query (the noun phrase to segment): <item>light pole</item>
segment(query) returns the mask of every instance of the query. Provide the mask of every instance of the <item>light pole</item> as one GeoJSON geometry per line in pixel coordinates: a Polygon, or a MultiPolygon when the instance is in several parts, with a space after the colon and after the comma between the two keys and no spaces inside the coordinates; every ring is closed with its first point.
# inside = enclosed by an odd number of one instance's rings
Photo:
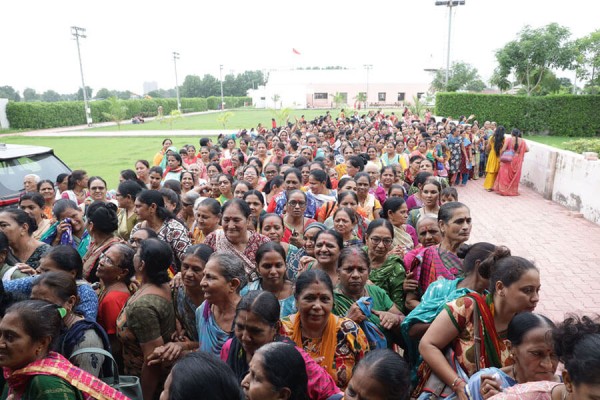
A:
{"type": "Polygon", "coordinates": [[[224,109],[224,105],[223,86],[223,78],[222,76],[223,66],[221,63],[220,68],[220,81],[221,99],[221,105],[220,109],[222,110],[224,109]]]}
{"type": "Polygon", "coordinates": [[[369,85],[369,72],[372,68],[373,67],[371,64],[367,64],[363,66],[365,68],[367,72],[366,79],[366,90],[365,109],[368,108],[368,103],[369,85]]]}
{"type": "Polygon", "coordinates": [[[74,37],[76,41],[77,45],[78,54],[80,69],[82,83],[82,87],[86,120],[88,126],[92,125],[91,111],[89,106],[84,78],[80,49],[79,38],[84,38],[88,37],[85,34],[86,29],[74,26],[71,26],[71,33],[74,37]]]}
{"type": "Polygon", "coordinates": [[[177,52],[173,52],[174,69],[175,73],[176,92],[177,100],[177,108],[180,113],[181,111],[181,106],[179,89],[177,71],[177,59],[179,59],[181,55],[177,52]]]}
{"type": "Polygon", "coordinates": [[[452,8],[461,5],[465,5],[465,0],[446,0],[444,1],[436,1],[435,4],[437,6],[447,6],[449,10],[448,25],[448,33],[447,54],[446,67],[445,82],[445,86],[447,90],[449,77],[450,59],[451,33],[452,19],[452,8]]]}

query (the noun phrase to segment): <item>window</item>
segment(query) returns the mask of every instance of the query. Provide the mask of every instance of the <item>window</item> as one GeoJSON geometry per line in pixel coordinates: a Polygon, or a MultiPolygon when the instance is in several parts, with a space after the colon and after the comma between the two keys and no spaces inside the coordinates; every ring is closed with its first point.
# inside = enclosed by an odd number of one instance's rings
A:
{"type": "Polygon", "coordinates": [[[405,99],[405,93],[403,92],[398,92],[397,102],[398,101],[404,101],[405,99]]]}
{"type": "Polygon", "coordinates": [[[314,93],[314,99],[317,100],[327,100],[328,98],[328,93],[324,92],[325,93],[314,93]]]}
{"type": "Polygon", "coordinates": [[[381,102],[385,102],[386,100],[386,92],[379,92],[378,95],[378,101],[381,102]]]}
{"type": "Polygon", "coordinates": [[[417,98],[420,99],[422,98],[425,93],[423,92],[417,92],[417,98]]]}
{"type": "Polygon", "coordinates": [[[260,97],[261,102],[262,101],[265,101],[266,99],[266,97],[260,97]]]}

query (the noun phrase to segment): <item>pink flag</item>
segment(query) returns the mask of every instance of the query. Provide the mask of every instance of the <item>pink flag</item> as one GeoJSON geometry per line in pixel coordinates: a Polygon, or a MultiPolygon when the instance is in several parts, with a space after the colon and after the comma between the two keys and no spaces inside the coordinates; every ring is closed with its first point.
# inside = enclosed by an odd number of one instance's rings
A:
{"type": "Polygon", "coordinates": [[[299,55],[301,55],[301,53],[297,50],[294,48],[292,50],[294,54],[299,55]]]}

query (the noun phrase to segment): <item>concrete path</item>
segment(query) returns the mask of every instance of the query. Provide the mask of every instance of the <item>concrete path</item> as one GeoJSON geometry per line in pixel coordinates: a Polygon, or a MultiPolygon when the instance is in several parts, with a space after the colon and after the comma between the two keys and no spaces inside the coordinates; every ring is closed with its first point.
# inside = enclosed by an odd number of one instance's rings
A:
{"type": "Polygon", "coordinates": [[[541,313],[556,321],[562,320],[566,312],[575,312],[581,314],[600,313],[600,226],[582,218],[556,203],[543,199],[541,195],[524,186],[519,187],[520,197],[505,197],[483,190],[483,179],[470,181],[466,187],[458,187],[459,200],[470,207],[473,220],[473,226],[470,243],[485,241],[498,245],[504,245],[511,249],[512,254],[532,260],[541,271],[541,283],[540,302],[536,311],[541,313]]]}

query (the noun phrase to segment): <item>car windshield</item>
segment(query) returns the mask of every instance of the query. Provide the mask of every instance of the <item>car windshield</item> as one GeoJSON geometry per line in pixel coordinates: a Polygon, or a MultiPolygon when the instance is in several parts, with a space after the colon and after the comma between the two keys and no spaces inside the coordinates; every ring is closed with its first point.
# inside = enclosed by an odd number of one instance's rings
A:
{"type": "Polygon", "coordinates": [[[0,160],[0,196],[6,196],[24,190],[23,181],[26,174],[36,174],[42,179],[48,179],[54,182],[60,173],[69,173],[68,168],[58,159],[50,153],[26,156],[5,160],[0,160]]]}

